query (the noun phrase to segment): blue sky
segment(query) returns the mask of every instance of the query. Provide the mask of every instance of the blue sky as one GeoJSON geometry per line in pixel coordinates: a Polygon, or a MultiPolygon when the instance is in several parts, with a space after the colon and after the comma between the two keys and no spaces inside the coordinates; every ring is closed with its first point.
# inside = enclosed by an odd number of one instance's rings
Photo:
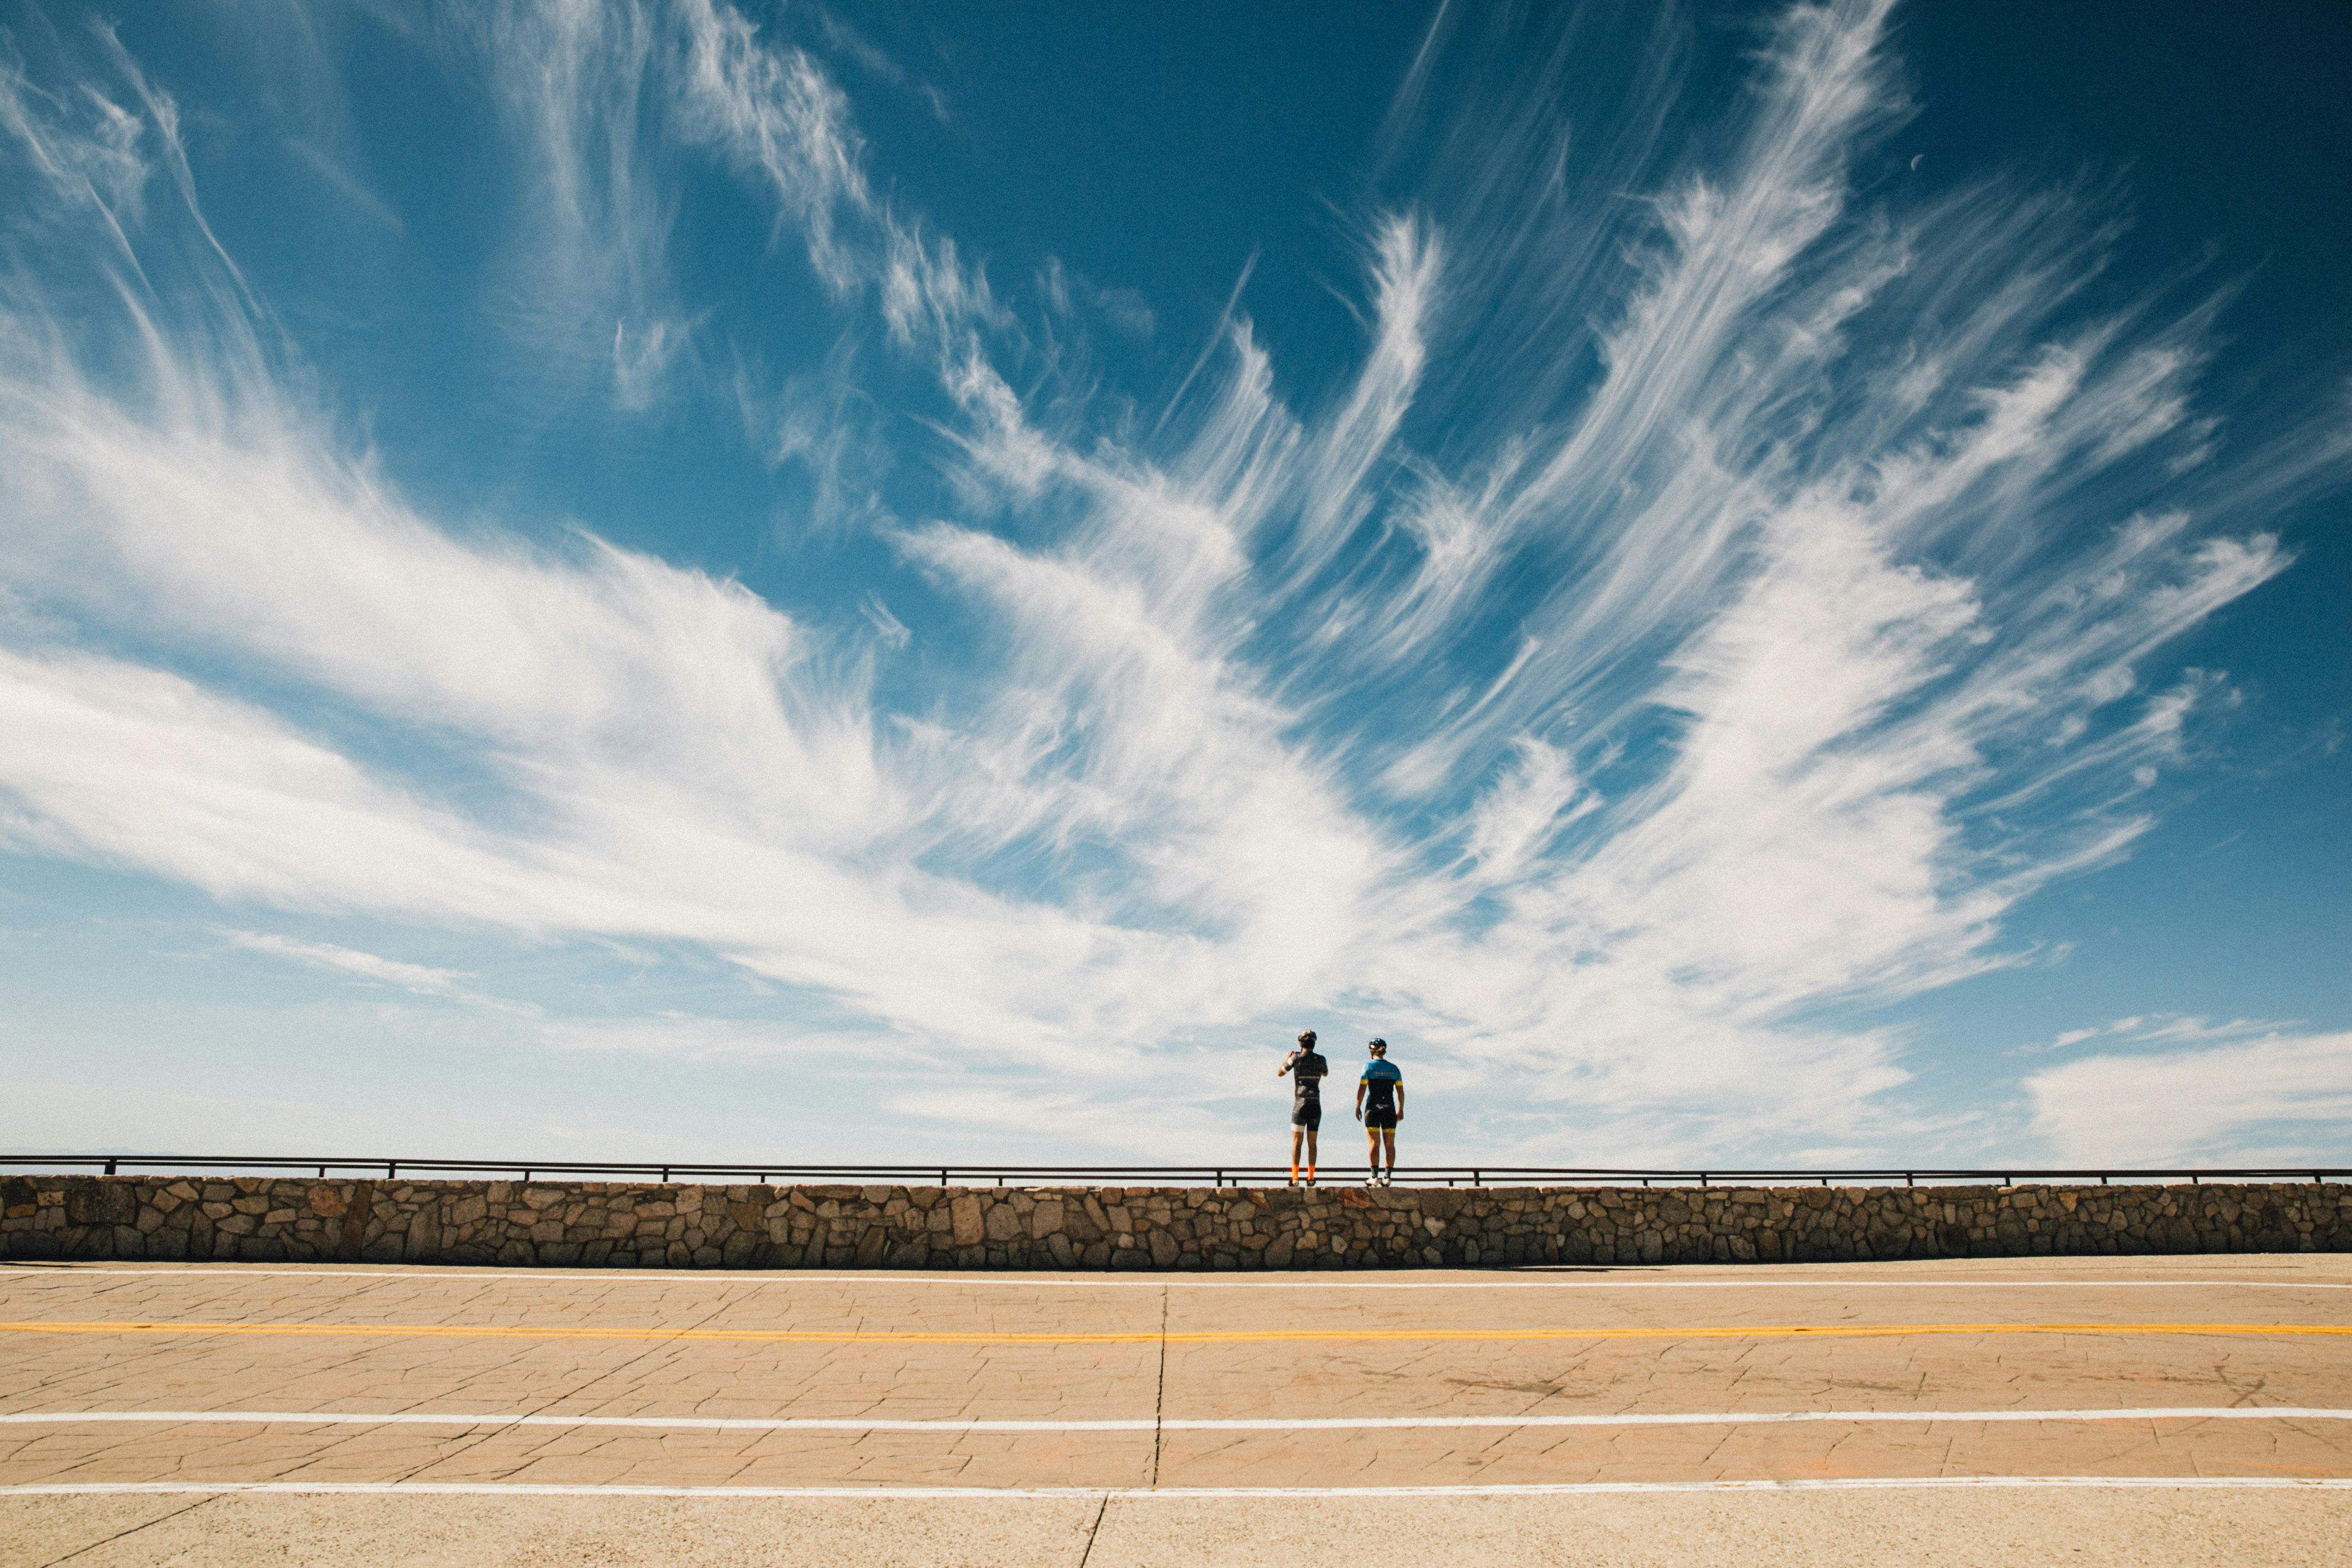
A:
{"type": "Polygon", "coordinates": [[[1541,1163],[2352,1159],[2347,479],[2352,451],[2351,18],[2334,5],[1617,8],[737,6],[727,0],[368,4],[7,9],[0,100],[0,1028],[12,1148],[772,1159],[1273,1160],[1283,1139],[1279,1051],[1307,1025],[1349,1055],[1383,1033],[1412,1086],[1407,1159],[1541,1163]]]}

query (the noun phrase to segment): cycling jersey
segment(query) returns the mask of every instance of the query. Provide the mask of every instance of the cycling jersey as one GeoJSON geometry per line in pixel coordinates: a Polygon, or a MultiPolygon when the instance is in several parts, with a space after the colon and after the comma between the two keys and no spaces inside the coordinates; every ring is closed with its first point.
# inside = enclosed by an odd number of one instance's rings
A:
{"type": "Polygon", "coordinates": [[[1294,1082],[1293,1125],[1312,1129],[1318,1129],[1321,1112],[1320,1097],[1321,1082],[1329,1071],[1327,1059],[1312,1049],[1296,1055],[1290,1068],[1294,1082]]]}

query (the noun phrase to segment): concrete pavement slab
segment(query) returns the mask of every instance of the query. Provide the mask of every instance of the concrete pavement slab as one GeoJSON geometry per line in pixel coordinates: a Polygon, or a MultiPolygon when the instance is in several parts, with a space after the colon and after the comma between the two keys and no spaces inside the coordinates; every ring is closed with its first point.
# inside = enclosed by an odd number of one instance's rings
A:
{"type": "Polygon", "coordinates": [[[2174,1562],[2321,1562],[2352,1532],[2352,1491],[1957,1491],[1181,1498],[1150,1489],[1622,1485],[2172,1477],[2253,1483],[2351,1477],[2352,1353],[2352,1259],[2326,1256],[1433,1274],[1286,1280],[1004,1276],[596,1275],[264,1268],[0,1269],[0,1415],[270,1413],[273,1419],[0,1423],[0,1484],[446,1484],[466,1494],[0,1495],[0,1530],[22,1563],[393,1562],[1312,1563],[1383,1552],[1420,1563],[1786,1563],[2174,1562]],[[979,1488],[988,1496],[872,1500],[619,1496],[595,1489],[642,1488],[979,1488]],[[886,1425],[981,1421],[1123,1423],[1118,1430],[1005,1431],[886,1425]],[[761,1421],[758,1430],[588,1425],[675,1419],[761,1421]],[[1290,1422],[1279,1429],[1212,1430],[1181,1422],[1290,1422]],[[494,1493],[518,1484],[578,1489],[562,1498],[494,1493]],[[2082,1419],[2148,1408],[2231,1415],[2082,1419]],[[1413,1419],[1412,1427],[1297,1425],[1413,1419]],[[413,1416],[373,1425],[301,1416],[413,1416]]]}
{"type": "Polygon", "coordinates": [[[317,1568],[405,1568],[457,1563],[533,1568],[589,1563],[653,1568],[1359,1568],[1368,1561],[1449,1568],[1990,1568],[2062,1561],[2072,1568],[2266,1568],[2352,1564],[2352,1504],[2341,1493],[2211,1493],[2161,1489],[2116,1492],[1694,1494],[1430,1500],[1084,1499],[903,1500],[226,1496],[208,1499],[0,1499],[0,1568],[50,1568],[69,1557],[76,1568],[243,1568],[278,1562],[317,1568]]]}

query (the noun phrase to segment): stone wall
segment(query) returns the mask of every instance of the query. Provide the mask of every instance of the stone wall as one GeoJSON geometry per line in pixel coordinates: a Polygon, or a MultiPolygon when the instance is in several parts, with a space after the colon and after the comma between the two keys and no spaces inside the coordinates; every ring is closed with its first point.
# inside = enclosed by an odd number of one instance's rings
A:
{"type": "Polygon", "coordinates": [[[323,1260],[565,1267],[1280,1269],[1524,1264],[1847,1260],[1896,1258],[2352,1250],[2352,1184],[1874,1188],[1071,1188],[700,1185],[153,1177],[0,1177],[0,1258],[249,1261],[323,1260]]]}

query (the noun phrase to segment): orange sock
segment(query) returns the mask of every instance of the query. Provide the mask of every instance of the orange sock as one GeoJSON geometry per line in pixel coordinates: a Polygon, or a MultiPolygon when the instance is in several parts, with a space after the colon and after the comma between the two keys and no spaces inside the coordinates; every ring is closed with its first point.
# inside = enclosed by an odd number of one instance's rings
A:
{"type": "Polygon", "coordinates": [[[1306,1174],[1310,1181],[1316,1178],[1316,1168],[1313,1164],[1309,1164],[1307,1168],[1306,1174]]]}

